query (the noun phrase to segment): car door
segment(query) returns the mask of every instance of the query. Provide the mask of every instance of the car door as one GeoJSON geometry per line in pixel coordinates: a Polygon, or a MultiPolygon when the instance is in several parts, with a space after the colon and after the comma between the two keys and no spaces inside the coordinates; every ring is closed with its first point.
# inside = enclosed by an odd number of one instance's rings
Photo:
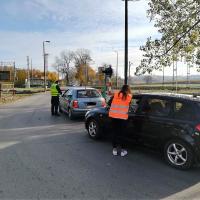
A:
{"type": "Polygon", "coordinates": [[[155,147],[155,146],[160,144],[163,139],[164,138],[165,138],[167,134],[172,131],[172,125],[173,121],[172,114],[172,103],[170,99],[168,99],[160,97],[145,97],[142,103],[142,107],[139,114],[138,115],[139,128],[138,130],[140,138],[147,144],[152,146],[155,147]]]}
{"type": "Polygon", "coordinates": [[[129,115],[127,126],[127,137],[130,139],[136,139],[140,136],[141,128],[141,124],[142,117],[141,119],[140,113],[142,102],[142,96],[140,95],[134,95],[132,99],[130,104],[129,111],[128,115],[129,115]]]}
{"type": "Polygon", "coordinates": [[[195,108],[191,101],[183,100],[174,100],[173,105],[173,126],[173,132],[171,133],[172,137],[173,135],[181,137],[186,133],[186,134],[191,132],[193,131],[193,127],[197,124],[197,117],[195,108]]]}
{"type": "Polygon", "coordinates": [[[68,110],[72,97],[72,90],[69,89],[69,90],[65,92],[62,96],[60,100],[60,104],[62,108],[62,110],[65,110],[63,111],[68,112],[68,110]]]}
{"type": "Polygon", "coordinates": [[[65,96],[68,90],[67,90],[63,92],[59,99],[59,105],[62,110],[63,110],[64,100],[65,100],[65,96]]]}

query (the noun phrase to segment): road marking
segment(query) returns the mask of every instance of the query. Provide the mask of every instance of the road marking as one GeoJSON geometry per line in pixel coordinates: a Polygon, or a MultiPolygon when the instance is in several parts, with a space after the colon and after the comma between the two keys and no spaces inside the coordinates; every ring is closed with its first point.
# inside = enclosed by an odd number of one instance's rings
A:
{"type": "Polygon", "coordinates": [[[176,193],[176,194],[171,195],[165,198],[163,198],[163,200],[167,200],[182,199],[199,199],[200,193],[199,189],[200,185],[199,183],[197,184],[196,184],[186,189],[176,193]]]}
{"type": "Polygon", "coordinates": [[[77,125],[77,124],[58,124],[54,125],[50,125],[42,126],[43,125],[39,126],[35,126],[25,127],[20,128],[0,129],[0,132],[7,132],[16,131],[14,132],[18,131],[29,130],[34,130],[49,129],[55,128],[59,130],[77,130],[82,129],[83,131],[83,125],[81,124],[77,125]],[[58,125],[60,126],[63,125],[62,127],[58,127],[58,125]]]}
{"type": "Polygon", "coordinates": [[[9,130],[9,132],[12,131],[18,131],[27,130],[32,129],[30,130],[35,129],[45,129],[55,127],[55,125],[50,125],[48,126],[34,126],[30,127],[16,128],[6,129],[8,128],[4,129],[0,129],[0,131],[8,132],[9,130]]]}
{"type": "Polygon", "coordinates": [[[3,149],[16,144],[20,142],[18,141],[13,141],[11,142],[0,142],[0,149],[3,149]]]}

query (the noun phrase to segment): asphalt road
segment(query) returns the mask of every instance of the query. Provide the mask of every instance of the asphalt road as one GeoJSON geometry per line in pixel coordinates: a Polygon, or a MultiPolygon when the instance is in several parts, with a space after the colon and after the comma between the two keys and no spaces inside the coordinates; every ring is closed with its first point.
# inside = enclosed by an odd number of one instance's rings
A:
{"type": "Polygon", "coordinates": [[[50,115],[50,97],[47,92],[46,94],[38,94],[24,99],[15,103],[0,106],[0,199],[160,199],[164,198],[175,199],[200,199],[200,168],[197,167],[189,171],[179,171],[168,166],[157,154],[150,152],[147,149],[132,147],[129,151],[128,157],[112,156],[111,151],[111,145],[109,141],[94,141],[89,138],[84,128],[84,124],[82,120],[69,121],[65,115],[58,117],[54,117],[50,115]]]}

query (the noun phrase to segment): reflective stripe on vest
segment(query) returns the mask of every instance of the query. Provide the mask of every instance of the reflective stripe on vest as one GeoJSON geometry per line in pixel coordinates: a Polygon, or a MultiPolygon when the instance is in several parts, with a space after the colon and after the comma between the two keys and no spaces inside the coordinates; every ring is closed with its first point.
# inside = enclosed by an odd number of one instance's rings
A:
{"type": "Polygon", "coordinates": [[[114,105],[111,105],[111,108],[129,108],[129,106],[116,105],[112,104],[114,105]]]}
{"type": "Polygon", "coordinates": [[[59,94],[57,88],[56,89],[57,84],[53,83],[51,86],[51,96],[58,96],[59,94]]]}
{"type": "Polygon", "coordinates": [[[126,119],[124,120],[128,119],[128,115],[129,105],[132,97],[130,96],[132,95],[128,95],[126,99],[127,100],[122,100],[122,94],[118,95],[118,91],[117,93],[115,93],[111,106],[109,112],[109,117],[120,119],[126,119]]]}

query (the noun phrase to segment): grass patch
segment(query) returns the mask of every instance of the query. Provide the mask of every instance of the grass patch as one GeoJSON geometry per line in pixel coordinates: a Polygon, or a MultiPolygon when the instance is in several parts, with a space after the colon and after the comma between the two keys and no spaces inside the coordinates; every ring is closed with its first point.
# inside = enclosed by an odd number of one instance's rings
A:
{"type": "Polygon", "coordinates": [[[33,95],[31,94],[16,94],[13,96],[4,96],[1,98],[0,99],[0,105],[9,103],[17,101],[24,98],[33,95]]]}

